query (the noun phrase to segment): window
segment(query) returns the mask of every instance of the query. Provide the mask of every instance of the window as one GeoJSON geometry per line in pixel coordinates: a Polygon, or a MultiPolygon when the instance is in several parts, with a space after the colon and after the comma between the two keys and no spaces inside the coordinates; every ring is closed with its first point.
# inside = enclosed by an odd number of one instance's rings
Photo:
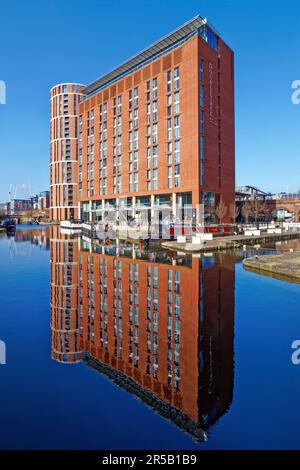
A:
{"type": "Polygon", "coordinates": [[[170,165],[168,168],[168,188],[172,188],[172,168],[170,165]]]}
{"type": "Polygon", "coordinates": [[[138,151],[135,151],[134,154],[134,169],[135,171],[138,170],[138,151]]]}
{"type": "Polygon", "coordinates": [[[176,67],[174,70],[174,91],[175,91],[179,90],[180,86],[180,80],[179,67],[176,67]]]}
{"type": "Polygon", "coordinates": [[[117,170],[118,174],[121,174],[121,156],[118,156],[117,163],[117,170]]]}
{"type": "Polygon", "coordinates": [[[200,85],[200,107],[204,107],[204,86],[202,85],[200,85]]]}
{"type": "Polygon", "coordinates": [[[129,132],[129,150],[132,151],[132,132],[129,132]]]}
{"type": "Polygon", "coordinates": [[[180,118],[179,116],[175,116],[174,121],[174,137],[175,139],[179,139],[180,137],[180,118]]]}
{"type": "Polygon", "coordinates": [[[180,105],[179,92],[176,92],[174,95],[174,114],[179,114],[180,110],[180,105]]]}
{"type": "Polygon", "coordinates": [[[122,97],[120,96],[118,96],[118,113],[119,115],[122,111],[122,97]]]}
{"type": "Polygon", "coordinates": [[[173,72],[169,71],[167,73],[167,93],[171,93],[172,89],[172,73],[173,72]]]}
{"type": "Polygon", "coordinates": [[[129,90],[129,108],[131,111],[132,107],[132,90],[129,90]]]}
{"type": "Polygon", "coordinates": [[[153,124],[152,135],[152,142],[154,145],[157,144],[157,131],[158,133],[157,126],[158,128],[157,124],[153,124]]]}
{"type": "Polygon", "coordinates": [[[200,136],[200,184],[203,185],[204,183],[204,166],[205,148],[205,140],[204,136],[200,136]]]}
{"type": "Polygon", "coordinates": [[[153,190],[157,190],[158,188],[158,180],[157,182],[158,176],[158,170],[156,169],[153,170],[153,175],[152,180],[153,190]]]}
{"type": "Polygon", "coordinates": [[[118,116],[118,135],[119,137],[122,133],[122,120],[121,116],[118,116]]]}
{"type": "Polygon", "coordinates": [[[158,107],[157,105],[157,101],[153,101],[152,107],[153,115],[152,114],[153,119],[153,123],[156,123],[157,121],[157,111],[158,107]]]}
{"type": "Polygon", "coordinates": [[[205,150],[205,140],[204,136],[200,136],[200,160],[204,160],[205,150]]]}
{"type": "Polygon", "coordinates": [[[178,140],[177,139],[174,143],[174,161],[175,163],[179,163],[180,161],[180,141],[178,140]]]}
{"type": "Polygon", "coordinates": [[[213,49],[217,51],[218,49],[218,37],[206,26],[200,29],[200,34],[201,36],[213,49]]]}
{"type": "Polygon", "coordinates": [[[200,132],[203,133],[204,133],[204,113],[201,109],[200,114],[200,132]]]}
{"type": "Polygon", "coordinates": [[[104,103],[103,108],[103,120],[106,121],[107,119],[107,103],[104,103]]]}
{"type": "Polygon", "coordinates": [[[204,79],[204,60],[202,59],[200,59],[200,63],[199,76],[201,83],[204,79]]]}
{"type": "Polygon", "coordinates": [[[134,90],[134,106],[135,108],[138,107],[138,88],[137,86],[134,90]]]}
{"type": "Polygon", "coordinates": [[[172,142],[168,142],[168,164],[172,164],[172,142]]]}
{"type": "Polygon", "coordinates": [[[134,174],[134,191],[137,192],[138,192],[138,174],[136,171],[134,174]]]}
{"type": "Polygon", "coordinates": [[[172,120],[170,117],[167,122],[168,134],[168,141],[171,141],[172,139],[172,120]]]}
{"type": "Polygon", "coordinates": [[[175,187],[179,187],[180,185],[180,164],[179,166],[178,164],[174,166],[174,183],[175,187]]]}
{"type": "Polygon", "coordinates": [[[122,144],[122,140],[121,136],[118,136],[118,154],[119,156],[122,152],[121,151],[122,144]]]}
{"type": "Polygon", "coordinates": [[[200,163],[200,184],[203,185],[204,183],[204,163],[202,160],[200,163]]]}
{"type": "Polygon", "coordinates": [[[138,127],[138,109],[135,109],[134,112],[134,129],[137,129],[138,127]]]}
{"type": "Polygon", "coordinates": [[[218,50],[218,39],[217,37],[211,30],[207,29],[207,41],[208,43],[213,49],[218,50]]]}
{"type": "Polygon", "coordinates": [[[154,78],[153,81],[153,86],[152,95],[153,99],[157,99],[158,94],[157,83],[157,78],[154,78]]]}
{"type": "Polygon", "coordinates": [[[213,192],[203,192],[202,195],[202,204],[206,205],[204,206],[206,207],[210,207],[215,208],[216,198],[216,194],[213,192]]]}
{"type": "Polygon", "coordinates": [[[138,148],[138,131],[134,131],[134,150],[137,150],[138,148]]]}
{"type": "Polygon", "coordinates": [[[153,150],[152,148],[153,153],[152,162],[153,168],[157,168],[158,164],[157,150],[157,146],[153,146],[153,150]]]}
{"type": "Polygon", "coordinates": [[[118,176],[117,181],[117,193],[121,193],[121,176],[118,176]]]}

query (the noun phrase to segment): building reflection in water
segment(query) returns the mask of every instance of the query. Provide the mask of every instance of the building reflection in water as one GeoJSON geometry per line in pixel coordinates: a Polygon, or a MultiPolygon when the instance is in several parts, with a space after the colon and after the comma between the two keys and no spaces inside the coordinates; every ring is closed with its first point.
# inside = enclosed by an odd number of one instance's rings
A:
{"type": "Polygon", "coordinates": [[[16,243],[25,242],[30,242],[30,243],[39,247],[42,249],[49,250],[49,243],[48,228],[43,228],[37,227],[39,228],[33,228],[25,230],[16,230],[13,236],[14,240],[16,243]]]}
{"type": "Polygon", "coordinates": [[[49,250],[50,246],[49,245],[49,241],[48,228],[43,228],[37,227],[39,228],[31,228],[26,230],[20,229],[22,230],[16,230],[12,232],[0,232],[0,238],[8,238],[12,244],[18,243],[20,244],[24,243],[25,246],[28,242],[31,244],[41,248],[43,250],[49,250]]]}
{"type": "Polygon", "coordinates": [[[61,234],[58,226],[51,227],[50,244],[51,293],[51,321],[52,343],[52,358],[57,361],[65,363],[74,363],[82,360],[83,356],[83,352],[80,348],[78,307],[79,275],[79,267],[78,263],[79,249],[79,237],[72,238],[66,235],[61,234]]]}
{"type": "Polygon", "coordinates": [[[89,240],[60,234],[58,227],[53,227],[51,238],[51,300],[52,358],[61,362],[69,363],[83,360],[90,366],[109,377],[114,383],[139,397],[142,401],[198,440],[206,439],[207,430],[229,409],[233,394],[234,282],[234,255],[221,255],[222,260],[216,264],[213,257],[177,257],[173,253],[161,252],[146,253],[131,245],[105,246],[91,244],[89,240]]]}

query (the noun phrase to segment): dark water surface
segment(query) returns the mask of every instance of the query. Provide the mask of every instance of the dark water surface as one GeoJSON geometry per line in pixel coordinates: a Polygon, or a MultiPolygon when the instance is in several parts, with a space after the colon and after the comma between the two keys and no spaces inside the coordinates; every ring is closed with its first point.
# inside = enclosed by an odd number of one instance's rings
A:
{"type": "MultiPolygon", "coordinates": [[[[244,253],[231,253],[214,256],[191,257],[163,251],[144,252],[138,245],[100,246],[91,245],[89,240],[62,234],[56,226],[52,229],[24,227],[12,238],[0,233],[0,339],[6,343],[6,365],[0,365],[0,449],[252,449],[300,448],[300,366],[293,365],[291,343],[300,337],[300,286],[243,270],[241,262],[244,253]]],[[[288,242],[267,249],[300,249],[300,242],[288,242]]]]}

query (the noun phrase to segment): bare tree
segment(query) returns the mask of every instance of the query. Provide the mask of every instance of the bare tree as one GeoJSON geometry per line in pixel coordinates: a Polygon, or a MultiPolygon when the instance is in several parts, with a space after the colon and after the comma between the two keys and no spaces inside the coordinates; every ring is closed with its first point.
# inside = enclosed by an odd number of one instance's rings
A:
{"type": "Polygon", "coordinates": [[[231,219],[234,225],[235,223],[237,218],[240,212],[240,210],[236,203],[232,203],[229,208],[229,212],[231,219]]]}
{"type": "Polygon", "coordinates": [[[219,223],[222,224],[222,222],[227,213],[227,207],[223,201],[222,198],[215,209],[215,213],[219,220],[219,223]]]}
{"type": "Polygon", "coordinates": [[[250,222],[249,221],[249,220],[250,215],[258,226],[259,220],[266,219],[270,212],[269,208],[264,200],[255,199],[255,200],[245,202],[241,210],[241,212],[246,223],[250,222]]]}
{"type": "Polygon", "coordinates": [[[253,213],[253,208],[251,203],[246,201],[242,208],[241,212],[246,224],[248,224],[249,220],[249,216],[253,213]]]}
{"type": "Polygon", "coordinates": [[[256,199],[254,202],[253,207],[253,211],[257,228],[259,228],[259,222],[260,220],[264,220],[266,219],[268,214],[269,214],[269,210],[268,210],[266,202],[264,200],[260,200],[256,199]]]}

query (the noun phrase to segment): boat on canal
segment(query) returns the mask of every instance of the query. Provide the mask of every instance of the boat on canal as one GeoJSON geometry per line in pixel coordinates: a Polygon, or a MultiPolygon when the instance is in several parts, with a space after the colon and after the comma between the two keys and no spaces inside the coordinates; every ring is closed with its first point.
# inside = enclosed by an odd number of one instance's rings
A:
{"type": "Polygon", "coordinates": [[[5,219],[2,226],[6,229],[7,232],[14,232],[16,229],[16,223],[15,219],[7,218],[9,219],[5,219]]]}

